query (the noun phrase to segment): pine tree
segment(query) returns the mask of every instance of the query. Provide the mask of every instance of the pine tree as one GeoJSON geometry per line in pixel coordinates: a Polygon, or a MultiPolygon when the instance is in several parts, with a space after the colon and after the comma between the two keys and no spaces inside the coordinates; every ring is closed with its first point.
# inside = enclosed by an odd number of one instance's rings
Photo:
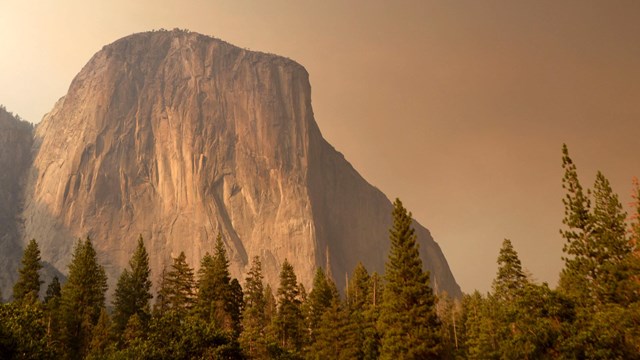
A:
{"type": "Polygon", "coordinates": [[[187,264],[184,252],[181,252],[177,258],[174,258],[170,271],[163,271],[160,287],[156,304],[156,310],[161,314],[170,310],[176,313],[177,316],[186,316],[193,307],[195,302],[194,285],[194,276],[193,269],[187,264]]]}
{"type": "Polygon", "coordinates": [[[88,238],[83,242],[79,240],[74,250],[69,268],[69,274],[68,279],[61,292],[61,306],[63,326],[62,335],[66,352],[70,358],[79,358],[85,355],[88,349],[92,331],[105,305],[105,293],[107,289],[107,278],[104,268],[97,261],[97,256],[90,239],[88,238]]]}
{"type": "Polygon", "coordinates": [[[322,268],[318,268],[314,277],[313,283],[313,287],[308,297],[303,306],[306,319],[306,325],[308,332],[308,341],[311,345],[315,340],[317,331],[320,325],[323,313],[331,306],[333,298],[338,295],[334,293],[330,284],[331,280],[328,280],[322,268]]]}
{"type": "Polygon", "coordinates": [[[237,299],[239,282],[235,286],[235,290],[231,285],[232,282],[229,270],[229,262],[221,235],[217,235],[215,250],[213,257],[208,253],[203,257],[198,275],[198,287],[197,312],[202,319],[214,322],[219,328],[237,335],[240,329],[240,304],[237,299]]]}
{"type": "Polygon", "coordinates": [[[13,290],[13,296],[16,303],[26,302],[31,303],[37,301],[41,285],[43,283],[40,279],[39,272],[42,267],[39,247],[35,239],[32,239],[25,249],[22,260],[22,265],[19,271],[19,279],[15,284],[13,290]]]}
{"type": "Polygon", "coordinates": [[[45,304],[46,304],[50,301],[56,298],[60,298],[61,294],[61,285],[59,281],[58,276],[54,276],[51,282],[48,286],[46,292],[46,294],[44,300],[45,304]]]}
{"type": "Polygon", "coordinates": [[[92,332],[92,338],[89,347],[89,351],[87,359],[101,359],[106,358],[110,347],[113,342],[111,336],[111,321],[106,309],[102,308],[98,321],[92,332]]]}
{"type": "Polygon", "coordinates": [[[465,345],[467,352],[466,357],[473,359],[499,359],[498,342],[496,337],[497,325],[495,319],[497,307],[494,297],[484,298],[477,290],[471,295],[465,295],[463,302],[463,308],[465,313],[463,317],[464,325],[465,329],[464,333],[465,345]]]}
{"type": "Polygon", "coordinates": [[[381,277],[377,272],[373,272],[369,281],[369,289],[368,306],[365,307],[363,312],[364,322],[363,359],[372,360],[380,358],[381,340],[381,334],[378,328],[378,323],[380,320],[381,307],[384,291],[383,282],[381,277]]]}
{"type": "Polygon", "coordinates": [[[131,316],[136,315],[144,328],[148,325],[151,314],[149,302],[153,297],[150,292],[152,284],[150,277],[149,257],[145,247],[142,236],[139,236],[137,247],[129,262],[129,269],[125,269],[119,278],[115,292],[113,304],[114,306],[114,314],[113,318],[115,329],[118,334],[122,334],[131,316]]]}
{"type": "Polygon", "coordinates": [[[316,339],[312,344],[309,358],[316,359],[336,359],[345,360],[358,359],[362,358],[361,350],[359,347],[358,335],[354,325],[349,320],[349,313],[346,307],[341,304],[339,297],[332,297],[330,305],[323,313],[316,331],[316,339]]]}
{"type": "Polygon", "coordinates": [[[47,287],[44,303],[46,322],[47,346],[52,349],[54,349],[61,354],[62,350],[60,346],[61,342],[61,313],[60,309],[61,297],[61,286],[58,277],[54,275],[54,277],[47,287]]]}
{"type": "Polygon", "coordinates": [[[353,272],[353,275],[348,287],[347,296],[347,302],[350,308],[362,311],[369,302],[370,284],[370,276],[367,270],[361,262],[358,262],[353,272]]]}
{"type": "Polygon", "coordinates": [[[301,309],[301,302],[299,298],[299,289],[296,276],[293,268],[289,262],[285,259],[280,272],[280,284],[277,291],[278,307],[277,315],[275,321],[275,326],[278,338],[278,345],[284,350],[293,355],[298,354],[303,343],[303,317],[301,309]]]}
{"type": "Polygon", "coordinates": [[[626,214],[617,196],[613,191],[608,180],[602,173],[598,171],[593,191],[594,203],[592,219],[593,223],[593,236],[595,244],[590,248],[590,255],[594,260],[595,264],[592,277],[593,296],[599,304],[617,302],[620,297],[618,285],[623,280],[625,261],[633,252],[632,243],[627,239],[626,224],[626,214]]]}
{"type": "Polygon", "coordinates": [[[347,346],[357,350],[353,353],[353,358],[361,359],[378,358],[377,344],[380,340],[377,338],[376,323],[377,320],[370,316],[372,307],[370,292],[371,292],[371,278],[363,264],[359,262],[353,272],[353,275],[349,282],[344,310],[347,316],[347,331],[346,335],[347,339],[347,346]]]}
{"type": "Polygon", "coordinates": [[[230,297],[227,303],[227,310],[230,314],[232,321],[232,327],[234,339],[238,337],[242,329],[241,325],[242,313],[244,306],[244,293],[242,288],[239,282],[236,278],[233,278],[230,283],[230,297]]]}
{"type": "Polygon", "coordinates": [[[251,268],[245,280],[245,304],[242,315],[242,326],[243,330],[239,340],[245,354],[250,358],[259,359],[267,357],[266,339],[267,321],[265,291],[263,282],[262,267],[259,257],[255,256],[253,260],[251,268]]]}
{"type": "Polygon", "coordinates": [[[562,250],[568,255],[563,258],[565,265],[560,277],[559,286],[563,292],[574,299],[583,302],[592,299],[589,289],[593,269],[589,254],[592,245],[591,241],[593,229],[592,220],[590,213],[591,205],[589,198],[589,192],[585,193],[578,178],[576,165],[569,156],[567,146],[563,144],[562,153],[563,151],[562,166],[565,172],[562,182],[566,193],[563,203],[565,208],[563,224],[568,228],[560,231],[566,242],[562,250]]]}
{"type": "Polygon", "coordinates": [[[391,248],[388,260],[385,267],[385,286],[383,307],[380,317],[380,325],[382,333],[381,359],[420,359],[437,358],[441,351],[439,323],[435,309],[435,297],[430,286],[429,273],[423,270],[415,235],[412,226],[412,217],[403,206],[401,200],[395,199],[393,213],[393,225],[390,231],[391,248]]]}
{"type": "Polygon", "coordinates": [[[493,282],[493,288],[494,294],[500,301],[511,301],[521,294],[527,284],[527,280],[521,265],[518,255],[509,239],[505,239],[500,250],[498,261],[498,270],[497,275],[493,282]]]}
{"type": "Polygon", "coordinates": [[[559,290],[575,304],[575,317],[567,322],[566,326],[570,329],[562,345],[563,356],[575,358],[629,358],[631,354],[637,354],[639,338],[632,329],[637,328],[636,320],[640,322],[640,311],[633,310],[638,308],[639,292],[637,279],[640,274],[640,266],[634,251],[634,245],[625,232],[625,214],[616,194],[612,190],[608,180],[599,172],[596,176],[592,195],[594,206],[582,191],[577,180],[577,173],[565,146],[563,150],[563,166],[565,170],[563,185],[567,193],[565,200],[565,216],[564,223],[568,228],[561,231],[567,242],[563,250],[568,255],[564,258],[565,266],[560,277],[559,290]]]}

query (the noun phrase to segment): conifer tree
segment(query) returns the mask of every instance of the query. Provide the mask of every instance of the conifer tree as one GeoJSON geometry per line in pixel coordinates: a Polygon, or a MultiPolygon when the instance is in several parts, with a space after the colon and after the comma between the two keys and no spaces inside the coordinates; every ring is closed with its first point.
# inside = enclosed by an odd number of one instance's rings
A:
{"type": "Polygon", "coordinates": [[[566,242],[563,247],[563,251],[568,255],[563,258],[565,265],[560,277],[559,286],[562,291],[574,299],[584,302],[592,298],[589,289],[589,278],[592,274],[592,263],[588,256],[591,247],[592,219],[590,214],[591,204],[588,191],[585,193],[578,178],[576,165],[569,156],[567,145],[563,145],[563,151],[562,166],[565,172],[562,183],[566,193],[563,203],[565,208],[563,223],[567,228],[560,231],[566,242]]]}
{"type": "Polygon", "coordinates": [[[382,333],[381,359],[420,359],[437,358],[441,351],[439,322],[435,309],[435,297],[430,286],[429,273],[423,270],[414,232],[411,215],[403,206],[401,200],[395,199],[393,213],[393,225],[390,231],[391,248],[388,260],[385,267],[385,283],[384,300],[380,320],[380,326],[382,333]]]}
{"type": "Polygon", "coordinates": [[[382,278],[377,272],[373,272],[369,279],[368,306],[365,307],[363,314],[365,323],[363,337],[363,359],[372,360],[380,358],[381,338],[381,334],[378,328],[378,323],[380,319],[381,307],[383,300],[384,288],[382,278]]]}
{"type": "Polygon", "coordinates": [[[358,262],[353,272],[353,275],[348,287],[347,296],[347,302],[350,308],[360,310],[358,311],[363,311],[365,306],[369,303],[370,276],[367,270],[361,262],[358,262]]]}
{"type": "Polygon", "coordinates": [[[500,250],[498,261],[498,270],[497,275],[493,282],[493,288],[494,294],[500,301],[510,301],[514,300],[516,296],[521,295],[527,283],[527,280],[521,265],[518,255],[509,239],[505,239],[500,250]]]}
{"type": "Polygon", "coordinates": [[[362,356],[357,330],[354,325],[349,320],[349,314],[347,308],[341,304],[339,297],[332,297],[330,306],[325,309],[321,317],[316,333],[316,337],[314,341],[311,345],[311,350],[309,358],[316,359],[338,359],[343,360],[360,359],[362,356]]]}
{"type": "Polygon", "coordinates": [[[97,261],[97,255],[88,236],[84,242],[79,240],[74,250],[69,268],[69,274],[68,279],[61,291],[61,306],[63,326],[62,333],[65,349],[70,358],[79,358],[84,356],[88,349],[92,331],[105,305],[105,293],[107,289],[107,278],[104,268],[97,261]]]}
{"type": "Polygon", "coordinates": [[[243,330],[239,339],[241,345],[246,355],[250,358],[259,359],[267,357],[266,338],[267,321],[265,291],[263,282],[262,267],[259,257],[255,256],[253,260],[251,268],[246,278],[245,282],[244,307],[242,315],[242,326],[243,330]]]}
{"type": "Polygon", "coordinates": [[[465,295],[463,301],[465,334],[464,335],[467,353],[465,356],[471,359],[499,359],[498,344],[496,336],[497,326],[495,320],[496,312],[495,299],[491,298],[484,298],[477,290],[471,295],[465,295]]]}
{"type": "Polygon", "coordinates": [[[46,292],[46,294],[44,300],[45,304],[46,304],[50,301],[61,296],[61,287],[58,276],[54,276],[51,282],[48,286],[46,292]]]}
{"type": "Polygon", "coordinates": [[[40,279],[39,272],[42,267],[39,247],[35,239],[32,239],[25,249],[22,259],[22,265],[19,271],[19,279],[15,284],[13,290],[13,296],[16,303],[28,302],[31,303],[37,300],[42,282],[40,279]]]}
{"type": "Polygon", "coordinates": [[[299,298],[299,289],[296,276],[292,265],[285,259],[280,272],[280,284],[277,293],[278,306],[277,315],[275,321],[275,327],[278,339],[278,346],[292,355],[298,354],[303,343],[303,315],[301,309],[301,302],[299,298]]]}
{"type": "Polygon", "coordinates": [[[145,336],[146,331],[138,315],[134,313],[129,319],[126,326],[122,336],[125,344],[128,347],[137,346],[145,336]]]}
{"type": "Polygon", "coordinates": [[[354,270],[348,286],[345,308],[348,314],[347,333],[348,343],[357,350],[353,357],[360,359],[377,359],[379,355],[379,337],[376,328],[377,317],[373,307],[373,299],[371,295],[372,289],[372,278],[362,263],[359,262],[354,270]]]}
{"type": "Polygon", "coordinates": [[[273,348],[278,346],[278,332],[276,323],[278,307],[277,306],[277,302],[270,284],[266,283],[264,289],[265,311],[265,320],[267,324],[266,331],[265,341],[268,348],[273,348]]]}
{"type": "Polygon", "coordinates": [[[49,348],[54,349],[58,352],[62,352],[60,347],[61,341],[60,342],[61,334],[61,313],[60,309],[61,297],[61,286],[58,277],[54,275],[54,277],[47,287],[46,294],[44,300],[44,305],[46,320],[46,331],[48,343],[47,344],[49,348]]]}
{"type": "Polygon", "coordinates": [[[89,348],[87,359],[101,359],[105,358],[109,350],[110,345],[112,345],[111,332],[111,321],[106,309],[103,308],[96,324],[92,332],[92,337],[89,348]]]}
{"type": "Polygon", "coordinates": [[[193,307],[195,302],[194,285],[194,276],[193,269],[189,267],[186,261],[186,255],[182,251],[178,257],[173,259],[173,263],[169,271],[163,271],[160,287],[156,304],[156,310],[161,314],[171,310],[178,316],[185,316],[193,307]]]}
{"type": "Polygon", "coordinates": [[[216,239],[215,251],[213,256],[207,253],[202,260],[200,269],[198,273],[198,287],[197,312],[202,319],[213,322],[220,328],[238,335],[240,327],[240,303],[238,303],[238,289],[239,283],[235,285],[235,288],[231,286],[232,281],[229,270],[229,262],[221,235],[218,235],[216,239]]]}
{"type": "Polygon", "coordinates": [[[149,302],[153,297],[150,292],[152,284],[150,277],[149,257],[145,247],[142,236],[140,236],[137,245],[136,249],[129,262],[129,269],[125,269],[119,278],[115,292],[113,304],[114,310],[113,321],[117,333],[122,334],[131,316],[137,315],[138,319],[146,329],[151,315],[149,302]]]}
{"type": "Polygon", "coordinates": [[[594,259],[595,265],[592,271],[593,296],[599,304],[617,302],[620,297],[618,286],[624,275],[625,260],[634,252],[631,242],[627,238],[626,219],[627,215],[622,206],[617,195],[613,191],[608,180],[602,173],[598,171],[593,191],[594,203],[592,219],[593,223],[593,237],[595,242],[590,249],[590,256],[594,259]]]}
{"type": "Polygon", "coordinates": [[[303,305],[306,319],[306,325],[308,333],[308,337],[309,343],[313,343],[316,337],[316,333],[320,325],[321,319],[323,314],[331,305],[335,295],[329,283],[332,280],[328,280],[322,268],[318,268],[314,277],[312,289],[303,305]]]}

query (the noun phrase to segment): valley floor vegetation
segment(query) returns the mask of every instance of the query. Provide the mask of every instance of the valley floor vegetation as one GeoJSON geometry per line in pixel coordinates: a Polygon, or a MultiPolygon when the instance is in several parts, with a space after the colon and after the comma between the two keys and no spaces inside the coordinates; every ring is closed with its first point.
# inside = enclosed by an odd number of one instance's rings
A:
{"type": "Polygon", "coordinates": [[[467,294],[460,300],[434,293],[419,255],[410,214],[398,199],[394,203],[390,251],[383,275],[371,274],[359,263],[341,296],[329,273],[319,267],[309,293],[297,280],[293,267],[286,261],[282,264],[279,285],[275,291],[263,282],[260,259],[255,257],[243,285],[229,274],[229,263],[221,237],[217,238],[214,254],[205,255],[196,274],[182,252],[163,273],[153,302],[148,255],[141,237],[128,266],[119,277],[109,312],[106,307],[107,278],[90,240],[77,241],[64,285],[55,277],[47,287],[45,299],[39,299],[41,260],[37,242],[32,240],[25,250],[11,302],[0,305],[0,358],[6,359],[388,359],[640,359],[640,188],[636,180],[633,191],[634,213],[628,217],[606,178],[599,172],[592,189],[583,188],[565,145],[563,151],[565,217],[563,221],[564,265],[557,288],[535,283],[525,272],[511,242],[505,239],[497,259],[498,269],[491,292],[467,294]]]}

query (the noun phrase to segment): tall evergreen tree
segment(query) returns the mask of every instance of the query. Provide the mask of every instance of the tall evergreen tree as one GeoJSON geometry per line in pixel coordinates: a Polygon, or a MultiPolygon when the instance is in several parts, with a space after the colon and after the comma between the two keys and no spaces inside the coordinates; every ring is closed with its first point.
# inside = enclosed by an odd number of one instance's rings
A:
{"type": "Polygon", "coordinates": [[[638,305],[638,278],[640,271],[634,251],[634,246],[625,233],[625,214],[616,194],[612,190],[608,180],[601,173],[597,173],[593,193],[593,208],[590,199],[582,191],[577,180],[577,173],[565,146],[563,150],[563,166],[565,170],[563,184],[567,194],[564,201],[565,207],[565,216],[564,223],[567,229],[561,231],[567,242],[563,250],[568,255],[564,258],[565,266],[560,277],[559,288],[576,306],[575,319],[570,323],[571,329],[563,343],[563,355],[567,357],[580,358],[629,358],[630,354],[638,353],[634,344],[640,339],[631,329],[638,326],[630,324],[640,320],[640,312],[634,310],[638,305]]]}
{"type": "Polygon", "coordinates": [[[497,329],[496,315],[497,309],[495,298],[490,297],[485,298],[477,290],[471,295],[465,295],[463,302],[463,308],[465,313],[463,317],[465,330],[464,334],[466,353],[466,357],[472,359],[499,359],[500,357],[496,335],[497,329]]]}
{"type": "Polygon", "coordinates": [[[114,309],[113,321],[117,333],[122,334],[131,316],[136,315],[144,328],[148,325],[151,314],[149,302],[153,297],[150,292],[152,284],[150,277],[149,257],[144,244],[142,236],[140,236],[137,245],[136,249],[129,262],[129,269],[125,269],[119,278],[115,292],[113,303],[114,309]]]}
{"type": "Polygon", "coordinates": [[[299,296],[299,289],[296,276],[292,265],[285,259],[280,272],[280,284],[277,291],[278,309],[275,321],[275,327],[278,339],[278,346],[290,354],[295,355],[300,352],[304,337],[303,330],[303,315],[301,309],[301,302],[299,296]]]}
{"type": "Polygon", "coordinates": [[[354,269],[352,278],[348,285],[347,298],[347,302],[350,308],[357,309],[362,311],[369,302],[370,284],[370,276],[367,270],[361,262],[358,262],[355,269],[354,269]]]}
{"type": "Polygon", "coordinates": [[[307,358],[314,359],[340,359],[349,360],[362,358],[362,353],[360,347],[360,343],[355,325],[349,321],[349,313],[347,308],[340,301],[339,297],[332,297],[330,306],[325,309],[319,322],[314,341],[311,345],[311,350],[307,358]]]}
{"type": "Polygon", "coordinates": [[[384,291],[383,280],[377,272],[373,272],[369,279],[368,306],[365,307],[363,313],[365,324],[364,328],[363,353],[363,359],[371,360],[380,358],[381,338],[381,333],[379,330],[378,323],[380,319],[381,307],[384,291]]]}
{"type": "Polygon", "coordinates": [[[46,292],[44,300],[45,304],[49,302],[51,300],[55,298],[59,298],[61,295],[61,284],[60,284],[58,276],[54,276],[51,282],[48,286],[46,292]]]}
{"type": "Polygon", "coordinates": [[[80,358],[84,356],[88,349],[92,331],[105,305],[105,295],[107,288],[107,278],[104,268],[98,264],[96,253],[88,236],[84,242],[79,240],[74,250],[69,268],[69,276],[61,292],[61,306],[63,326],[62,333],[65,350],[70,358],[80,358]]]}
{"type": "Polygon", "coordinates": [[[109,347],[114,343],[111,334],[111,320],[105,308],[103,308],[96,324],[92,332],[92,338],[89,345],[88,355],[86,359],[102,359],[106,358],[109,351],[109,347]]]}
{"type": "Polygon", "coordinates": [[[617,195],[613,191],[608,180],[602,173],[598,171],[593,191],[594,203],[592,219],[593,223],[593,237],[597,243],[590,248],[590,256],[596,261],[592,271],[593,287],[593,296],[599,304],[617,302],[620,297],[618,285],[623,280],[625,261],[633,252],[632,243],[627,239],[626,219],[627,215],[622,206],[617,195]]]}
{"type": "Polygon", "coordinates": [[[308,333],[308,342],[312,344],[315,340],[317,331],[320,326],[323,313],[331,306],[334,296],[338,295],[332,291],[331,280],[327,278],[322,268],[318,268],[314,277],[313,283],[313,287],[306,301],[304,302],[303,307],[306,319],[306,325],[308,333]]]}
{"type": "Polygon", "coordinates": [[[400,200],[395,199],[393,213],[393,225],[390,231],[391,248],[388,260],[385,267],[385,286],[383,307],[380,317],[380,325],[382,333],[381,359],[419,359],[438,358],[441,350],[439,321],[435,309],[435,297],[430,286],[429,273],[423,270],[412,222],[411,214],[407,212],[400,200]]]}
{"type": "Polygon", "coordinates": [[[19,271],[19,280],[14,284],[13,293],[14,301],[18,303],[27,302],[35,302],[38,298],[38,296],[42,282],[40,279],[39,272],[42,267],[39,247],[35,239],[32,239],[25,249],[22,259],[22,265],[19,271]]]}
{"type": "Polygon", "coordinates": [[[61,297],[61,286],[58,277],[54,275],[54,277],[47,287],[46,294],[44,300],[44,304],[46,320],[46,332],[48,341],[47,346],[52,349],[55,349],[58,353],[62,353],[61,346],[61,313],[60,309],[61,297]]]}
{"type": "Polygon", "coordinates": [[[509,239],[505,239],[500,250],[498,261],[498,270],[497,275],[493,282],[493,287],[494,295],[499,299],[505,301],[511,301],[517,296],[521,294],[527,284],[527,280],[521,265],[518,255],[509,239]]]}
{"type": "Polygon", "coordinates": [[[240,305],[237,298],[237,289],[239,283],[235,285],[235,289],[231,286],[232,281],[229,270],[229,262],[221,235],[217,235],[215,249],[213,256],[207,253],[202,260],[200,269],[198,273],[198,285],[197,312],[202,319],[209,321],[213,321],[219,328],[233,333],[238,335],[240,327],[240,305]]]}
{"type": "Polygon", "coordinates": [[[565,143],[562,149],[563,156],[562,165],[565,173],[562,181],[562,185],[566,192],[563,202],[565,209],[563,223],[567,228],[560,231],[566,242],[563,247],[565,266],[561,274],[559,284],[562,291],[574,299],[584,301],[592,298],[589,292],[589,287],[592,265],[589,254],[591,248],[592,220],[590,213],[591,207],[589,192],[584,190],[578,178],[576,166],[569,155],[568,149],[565,143]]]}
{"type": "Polygon", "coordinates": [[[242,326],[243,330],[239,339],[242,347],[246,355],[250,358],[259,359],[267,357],[266,338],[267,321],[265,291],[263,282],[262,267],[260,259],[256,256],[253,260],[251,268],[245,280],[245,304],[242,315],[242,326]]]}
{"type": "Polygon", "coordinates": [[[173,259],[173,263],[169,271],[163,271],[161,282],[156,304],[156,311],[160,314],[170,310],[174,312],[179,316],[185,316],[193,307],[195,302],[194,285],[195,282],[193,269],[187,264],[185,252],[181,252],[178,257],[173,259]]]}

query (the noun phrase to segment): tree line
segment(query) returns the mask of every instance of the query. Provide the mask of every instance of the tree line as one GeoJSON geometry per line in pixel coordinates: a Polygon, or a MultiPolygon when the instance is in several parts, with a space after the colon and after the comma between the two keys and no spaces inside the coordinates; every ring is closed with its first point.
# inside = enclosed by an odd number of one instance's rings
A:
{"type": "Polygon", "coordinates": [[[384,274],[370,273],[360,262],[341,293],[327,270],[318,268],[309,293],[299,281],[289,261],[282,262],[277,290],[264,283],[260,258],[255,257],[243,283],[231,277],[223,239],[218,235],[213,254],[205,254],[196,273],[189,265],[183,252],[162,272],[154,300],[148,254],[141,236],[127,267],[118,280],[109,312],[106,305],[107,277],[89,238],[76,243],[65,284],[54,278],[48,286],[43,300],[39,299],[41,260],[37,242],[33,240],[26,246],[11,303],[0,305],[0,354],[8,358],[27,359],[414,359],[640,359],[640,187],[634,182],[634,212],[629,218],[605,176],[598,172],[592,189],[584,189],[565,145],[563,149],[564,226],[561,232],[564,239],[564,265],[557,288],[535,282],[526,274],[511,241],[505,239],[498,255],[498,270],[490,292],[465,294],[462,299],[451,299],[446,293],[435,295],[421,260],[410,213],[397,198],[394,203],[389,237],[391,244],[384,274]]]}

